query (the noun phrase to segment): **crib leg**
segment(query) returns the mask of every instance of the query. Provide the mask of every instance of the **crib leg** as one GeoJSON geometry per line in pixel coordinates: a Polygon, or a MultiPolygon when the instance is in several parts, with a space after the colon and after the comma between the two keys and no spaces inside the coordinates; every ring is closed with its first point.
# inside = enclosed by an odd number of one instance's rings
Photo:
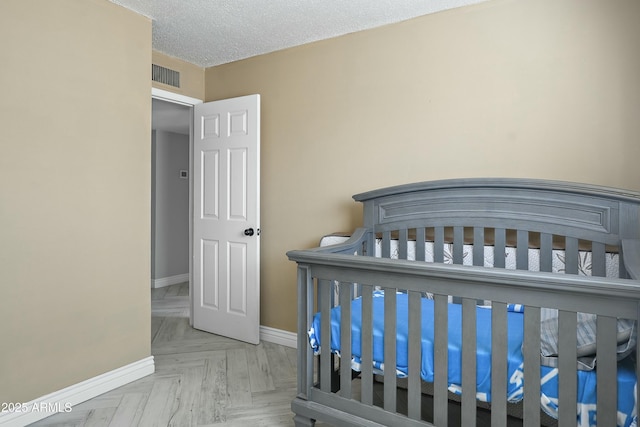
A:
{"type": "Polygon", "coordinates": [[[293,419],[294,419],[294,421],[295,427],[314,427],[315,425],[315,420],[313,419],[296,414],[293,419]]]}

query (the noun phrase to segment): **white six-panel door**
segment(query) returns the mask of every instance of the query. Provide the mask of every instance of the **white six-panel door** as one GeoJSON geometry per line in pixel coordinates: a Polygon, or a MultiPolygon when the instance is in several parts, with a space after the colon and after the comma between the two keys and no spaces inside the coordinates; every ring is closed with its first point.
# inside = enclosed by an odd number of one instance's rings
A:
{"type": "Polygon", "coordinates": [[[194,106],[193,184],[194,188],[193,231],[193,324],[195,328],[255,344],[259,343],[260,293],[260,99],[258,94],[201,104],[194,106]]]}

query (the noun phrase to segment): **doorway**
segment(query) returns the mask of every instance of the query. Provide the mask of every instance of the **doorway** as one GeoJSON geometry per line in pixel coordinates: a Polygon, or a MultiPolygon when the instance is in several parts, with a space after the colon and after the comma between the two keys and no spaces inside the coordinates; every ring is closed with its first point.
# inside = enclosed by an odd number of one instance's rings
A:
{"type": "MultiPolygon", "coordinates": [[[[153,221],[153,274],[157,283],[159,270],[170,263],[163,257],[165,249],[157,243],[164,239],[172,245],[186,233],[173,234],[173,238],[161,237],[161,233],[174,233],[175,225],[160,224],[160,208],[174,209],[177,203],[174,199],[166,197],[159,186],[165,178],[160,169],[169,170],[169,180],[177,181],[176,172],[187,192],[187,249],[177,250],[181,255],[188,254],[186,265],[189,274],[168,273],[180,284],[187,277],[191,309],[189,315],[190,325],[199,329],[257,344],[260,333],[259,319],[260,223],[260,95],[256,94],[205,103],[190,98],[185,102],[182,96],[166,92],[159,95],[154,89],[152,96],[155,118],[152,122],[153,134],[153,221]],[[160,127],[169,125],[180,110],[188,120],[188,135],[174,137],[186,141],[177,146],[188,146],[187,171],[174,164],[167,166],[158,160],[163,157],[172,160],[183,155],[160,153],[167,136],[175,132],[164,132],[160,127]],[[160,114],[167,114],[163,120],[160,114]]],[[[186,132],[184,119],[175,124],[186,132]]]]}
{"type": "MultiPolygon", "coordinates": [[[[191,131],[193,119],[193,106],[203,102],[200,100],[154,88],[152,88],[152,143],[151,234],[151,288],[159,288],[189,281],[189,295],[192,295],[191,275],[192,271],[192,220],[191,141],[191,131]]],[[[188,316],[192,325],[192,313],[188,316]]]]}

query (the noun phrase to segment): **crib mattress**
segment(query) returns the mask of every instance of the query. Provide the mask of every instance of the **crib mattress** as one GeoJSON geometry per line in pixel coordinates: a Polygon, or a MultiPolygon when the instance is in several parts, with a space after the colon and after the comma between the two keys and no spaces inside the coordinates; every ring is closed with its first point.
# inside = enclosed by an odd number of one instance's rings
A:
{"type": "MultiPolygon", "coordinates": [[[[523,338],[523,312],[510,306],[507,316],[508,337],[507,344],[508,358],[507,365],[508,373],[507,400],[514,403],[522,400],[524,391],[523,357],[521,349],[523,338]]],[[[477,400],[491,402],[491,328],[486,326],[491,324],[491,308],[477,306],[476,310],[477,324],[477,400]]],[[[448,375],[449,391],[461,395],[462,325],[462,312],[460,304],[449,304],[448,315],[448,375]]],[[[635,365],[627,358],[618,364],[618,426],[625,427],[635,425],[635,409],[636,405],[635,388],[635,365]]],[[[434,335],[433,319],[434,300],[422,297],[421,346],[422,351],[421,376],[424,381],[434,382],[434,362],[433,357],[434,335]]],[[[596,371],[578,371],[578,426],[595,426],[596,404],[596,371]]],[[[407,320],[408,294],[397,293],[397,334],[396,375],[406,378],[408,370],[407,320]]],[[[373,307],[373,357],[374,371],[382,374],[384,366],[384,292],[374,290],[373,307]]],[[[551,416],[557,418],[558,386],[558,369],[541,365],[541,408],[551,416]]],[[[352,349],[351,368],[357,371],[361,371],[361,298],[352,300],[352,349]]],[[[331,309],[331,352],[340,355],[340,331],[341,311],[339,306],[331,309]]],[[[310,344],[316,354],[320,353],[321,320],[318,312],[314,317],[309,333],[310,344]]]]}

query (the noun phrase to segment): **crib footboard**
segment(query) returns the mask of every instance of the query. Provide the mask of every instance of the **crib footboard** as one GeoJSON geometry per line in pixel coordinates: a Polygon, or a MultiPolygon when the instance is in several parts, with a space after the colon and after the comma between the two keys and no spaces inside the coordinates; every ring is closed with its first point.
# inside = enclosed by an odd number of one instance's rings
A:
{"type": "Polygon", "coordinates": [[[522,420],[525,426],[541,426],[541,407],[562,425],[588,425],[597,418],[599,425],[630,425],[635,414],[620,407],[624,393],[632,396],[624,405],[635,405],[637,348],[627,349],[632,355],[620,361],[620,319],[626,319],[635,327],[640,307],[640,290],[637,281],[417,262],[313,251],[292,251],[287,255],[298,264],[298,395],[292,404],[296,426],[313,425],[317,419],[335,425],[445,426],[452,422],[471,427],[484,416],[494,426],[507,426],[509,404],[522,400],[523,404],[522,420]],[[577,362],[581,355],[576,343],[582,317],[579,313],[597,315],[594,355],[598,367],[592,371],[583,371],[577,362]],[[541,334],[544,341],[544,318],[550,310],[557,310],[557,352],[555,366],[541,366],[541,334]],[[598,384],[593,403],[584,401],[585,390],[580,378],[585,375],[598,384]],[[426,381],[433,387],[433,396],[422,394],[422,386],[426,381]],[[406,391],[398,389],[398,378],[406,377],[406,391]],[[449,403],[450,393],[459,395],[459,404],[449,403]],[[513,334],[519,327],[522,335],[518,344],[513,334]],[[491,307],[478,306],[479,300],[487,302],[491,307]],[[377,375],[384,379],[381,383],[375,380],[377,375]],[[485,401],[484,410],[478,401],[485,401]]]}

